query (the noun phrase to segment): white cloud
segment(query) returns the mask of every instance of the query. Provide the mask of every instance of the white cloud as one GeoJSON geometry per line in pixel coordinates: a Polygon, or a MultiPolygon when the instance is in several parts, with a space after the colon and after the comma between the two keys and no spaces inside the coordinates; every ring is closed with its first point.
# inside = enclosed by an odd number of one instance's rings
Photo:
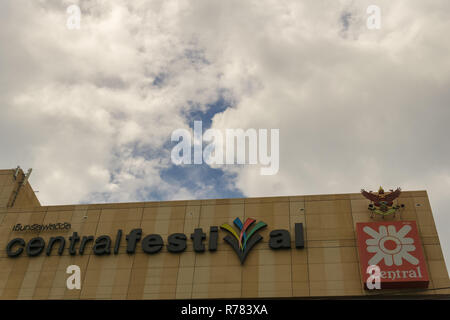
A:
{"type": "Polygon", "coordinates": [[[192,198],[196,192],[162,182],[159,172],[170,165],[168,158],[157,159],[168,152],[163,148],[173,130],[188,125],[183,114],[195,108],[204,109],[206,104],[216,102],[222,89],[216,68],[201,58],[201,49],[194,44],[195,37],[186,35],[176,18],[184,8],[175,2],[79,1],[82,13],[80,30],[69,30],[66,26],[66,7],[73,2],[45,1],[27,2],[10,1],[0,4],[4,26],[0,31],[0,39],[8,48],[0,53],[1,68],[0,83],[4,85],[0,99],[3,116],[0,120],[1,143],[2,149],[11,151],[2,158],[2,167],[29,166],[35,168],[32,180],[44,204],[75,203],[82,201],[129,201],[138,200],[157,189],[159,195],[169,199],[179,197],[192,198]],[[155,80],[163,81],[163,85],[155,84],[155,80]]]}

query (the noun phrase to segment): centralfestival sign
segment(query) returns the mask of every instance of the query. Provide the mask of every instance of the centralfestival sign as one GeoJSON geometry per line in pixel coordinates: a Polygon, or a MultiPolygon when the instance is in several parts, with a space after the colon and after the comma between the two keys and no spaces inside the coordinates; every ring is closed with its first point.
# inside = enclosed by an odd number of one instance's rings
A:
{"type": "Polygon", "coordinates": [[[417,226],[415,221],[391,221],[389,222],[371,222],[357,223],[356,227],[357,231],[358,247],[360,259],[361,272],[366,289],[368,280],[372,273],[366,271],[371,266],[379,266],[379,279],[381,289],[400,288],[427,288],[429,283],[429,278],[421,243],[418,232],[417,226]]]}
{"type": "MultiPolygon", "coordinates": [[[[226,235],[223,240],[232,247],[242,264],[243,264],[250,250],[264,238],[258,232],[268,225],[262,221],[255,224],[256,220],[248,217],[243,224],[238,217],[233,221],[238,231],[225,222],[219,227],[232,235],[226,235]]],[[[125,237],[127,242],[126,251],[129,255],[135,253],[139,241],[143,253],[154,254],[160,252],[165,245],[169,253],[181,253],[187,249],[187,236],[183,233],[174,233],[169,235],[166,244],[160,234],[150,234],[143,237],[143,229],[137,228],[131,230],[125,237]]],[[[25,253],[30,257],[40,256],[44,251],[47,256],[51,255],[53,248],[57,246],[58,254],[62,255],[67,243],[66,238],[62,236],[50,237],[47,244],[43,238],[38,236],[26,241],[22,238],[14,238],[7,244],[6,251],[8,257],[13,258],[18,257],[25,253]]],[[[68,250],[70,255],[83,255],[88,244],[93,243],[92,251],[96,255],[118,254],[123,236],[123,231],[119,229],[114,240],[108,235],[102,235],[96,238],[92,235],[80,237],[76,231],[68,238],[68,250]]],[[[270,231],[269,247],[274,250],[291,248],[291,236],[288,230],[279,229],[270,231]]],[[[194,251],[200,253],[206,250],[205,242],[206,235],[201,228],[196,228],[190,236],[194,251]]],[[[208,251],[212,252],[217,250],[219,228],[211,225],[209,233],[208,251]]],[[[295,223],[295,248],[300,249],[304,248],[304,235],[302,223],[295,223]]],[[[36,225],[29,228],[19,228],[17,224],[12,230],[17,231],[31,230],[36,231],[47,230],[46,226],[36,225]]],[[[61,228],[50,228],[50,230],[57,230],[61,228]]],[[[71,224],[67,224],[67,229],[71,224]]]]}

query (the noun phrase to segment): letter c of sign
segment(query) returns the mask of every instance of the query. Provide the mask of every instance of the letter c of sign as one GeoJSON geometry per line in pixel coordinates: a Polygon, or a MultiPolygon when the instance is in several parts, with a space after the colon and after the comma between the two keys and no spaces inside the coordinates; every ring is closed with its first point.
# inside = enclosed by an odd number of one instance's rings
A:
{"type": "Polygon", "coordinates": [[[23,251],[25,246],[25,241],[21,238],[17,238],[12,240],[8,243],[6,250],[9,257],[16,257],[20,255],[23,251]],[[18,248],[15,252],[12,252],[12,248],[15,244],[18,244],[22,247],[18,248]]]}

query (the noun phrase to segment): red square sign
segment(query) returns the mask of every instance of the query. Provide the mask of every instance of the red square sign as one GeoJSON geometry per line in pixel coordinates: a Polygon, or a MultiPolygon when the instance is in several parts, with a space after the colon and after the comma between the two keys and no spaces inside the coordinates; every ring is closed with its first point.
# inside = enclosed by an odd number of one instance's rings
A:
{"type": "Polygon", "coordinates": [[[380,269],[380,279],[381,289],[386,288],[427,288],[429,283],[429,279],[424,256],[418,232],[417,226],[415,221],[393,221],[389,222],[377,222],[357,223],[356,227],[357,232],[359,256],[362,276],[367,290],[367,280],[374,272],[368,273],[367,268],[372,265],[377,265],[380,269]]]}

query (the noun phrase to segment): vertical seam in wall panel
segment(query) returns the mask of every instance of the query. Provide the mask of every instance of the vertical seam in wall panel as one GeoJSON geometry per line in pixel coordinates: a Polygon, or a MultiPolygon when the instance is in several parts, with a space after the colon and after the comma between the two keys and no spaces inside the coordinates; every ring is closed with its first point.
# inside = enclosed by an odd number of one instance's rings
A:
{"type": "MultiPolygon", "coordinates": [[[[85,272],[83,279],[83,287],[80,291],[79,297],[81,300],[81,294],[84,288],[84,283],[86,279],[86,275],[88,271],[89,267],[90,259],[93,253],[92,249],[90,253],[91,254],[89,254],[85,272]]],[[[100,221],[102,214],[102,213],[104,209],[100,209],[99,217],[98,218],[94,235],[94,238],[95,239],[100,221]]],[[[97,295],[98,285],[97,286],[96,295],[95,299],[97,299],[97,295]]],[[[93,245],[94,247],[95,241],[95,240],[94,241],[93,245]]],[[[89,210],[88,208],[87,211],[89,210]]]]}
{"type": "MultiPolygon", "coordinates": [[[[175,288],[175,295],[174,299],[178,298],[177,297],[178,281],[178,279],[179,272],[181,265],[181,258],[179,254],[178,255],[178,266],[176,275],[175,288]]],[[[186,202],[184,213],[183,224],[183,231],[185,230],[186,226],[186,221],[187,209],[188,207],[186,202]]]]}
{"type": "MultiPolygon", "coordinates": [[[[128,284],[127,294],[126,295],[126,296],[128,300],[130,288],[133,271],[136,254],[133,254],[133,255],[130,272],[128,284]]],[[[143,218],[144,207],[142,207],[141,210],[141,217],[140,221],[139,228],[142,228],[142,224],[143,218]]],[[[124,253],[127,254],[129,253],[124,253]]]]}
{"type": "MultiPolygon", "coordinates": [[[[196,259],[197,255],[196,255],[194,250],[193,249],[194,259],[194,264],[193,268],[194,268],[192,275],[191,293],[190,297],[192,300],[193,294],[194,278],[195,274],[196,264],[196,259]]],[[[194,229],[199,227],[200,225],[200,218],[202,209],[202,205],[200,205],[199,208],[199,213],[197,223],[195,224],[194,229]]]]}
{"type": "MultiPolygon", "coordinates": [[[[36,291],[36,286],[39,281],[39,279],[43,270],[42,271],[42,266],[44,262],[42,262],[42,263],[39,270],[39,275],[38,275],[33,288],[33,293],[29,299],[32,300],[36,291]]],[[[23,278],[22,277],[22,282],[18,292],[17,297],[19,298],[20,293],[22,289],[23,283],[24,278],[25,280],[26,274],[29,272],[30,264],[28,261],[28,265],[23,278]]],[[[48,212],[48,210],[47,208],[42,219],[41,224],[44,221],[48,212]]],[[[31,213],[29,222],[31,225],[31,221],[30,221],[33,217],[34,211],[31,211],[31,213]]],[[[41,232],[40,232],[35,236],[39,237],[41,236],[41,232]]]]}
{"type": "MultiPolygon", "coordinates": [[[[86,266],[86,268],[83,274],[82,275],[82,288],[80,289],[79,296],[78,298],[81,299],[81,294],[84,288],[84,284],[86,279],[86,275],[88,270],[90,261],[91,253],[88,256],[86,266]]],[[[94,236],[94,238],[97,233],[98,223],[99,225],[102,209],[100,209],[100,210],[96,226],[95,232],[93,236],[94,236]]],[[[86,217],[88,214],[89,209],[87,207],[86,212],[86,217]]],[[[86,221],[84,222],[87,222],[87,218],[86,221]]]]}
{"type": "MultiPolygon", "coordinates": [[[[293,278],[293,266],[292,249],[290,250],[291,270],[291,297],[295,296],[294,295],[293,290],[294,285],[293,278]]],[[[289,208],[288,206],[289,214],[289,231],[292,230],[291,221],[291,203],[289,200],[289,208]]],[[[294,233],[294,240],[295,238],[295,232],[294,233]]],[[[296,249],[294,244],[294,250],[296,249]]],[[[295,227],[294,230],[295,231],[295,227]]],[[[292,245],[292,242],[291,243],[292,245]]]]}
{"type": "Polygon", "coordinates": [[[308,232],[307,229],[307,218],[306,199],[304,202],[304,209],[305,225],[304,229],[305,245],[304,249],[306,249],[306,258],[308,277],[308,296],[311,296],[311,286],[310,273],[309,254],[309,246],[307,232],[308,232]]]}
{"type": "MultiPolygon", "coordinates": [[[[36,286],[39,281],[42,271],[44,271],[42,267],[43,267],[44,262],[43,261],[40,270],[39,275],[36,281],[32,297],[31,299],[33,299],[34,295],[36,292],[36,286]]],[[[45,219],[46,220],[48,213],[49,215],[48,207],[45,212],[41,223],[44,224],[45,219]]],[[[47,296],[47,299],[50,292],[53,287],[53,283],[55,279],[56,275],[56,271],[55,274],[52,279],[52,285],[47,296]]],[[[41,237],[43,231],[39,231],[37,235],[39,237],[41,237]]],[[[43,249],[42,255],[43,254],[45,254],[43,249]]],[[[48,241],[49,241],[51,237],[49,237],[48,241]]],[[[72,212],[72,216],[73,216],[73,210],[72,212]]],[[[72,217],[70,218],[72,219],[72,217]]],[[[59,266],[59,263],[58,264],[59,266]]]]}
{"type": "MultiPolygon", "coordinates": [[[[196,268],[197,268],[196,263],[196,258],[197,254],[196,254],[194,249],[193,248],[194,260],[194,264],[193,268],[194,268],[192,277],[191,290],[190,299],[192,299],[193,295],[193,291],[194,283],[196,268]]],[[[198,222],[194,229],[199,227],[199,223],[201,219],[202,210],[203,206],[204,205],[200,204],[200,209],[199,213],[198,222]]]]}
{"type": "MultiPolygon", "coordinates": [[[[358,268],[359,277],[360,279],[364,279],[362,277],[361,270],[359,253],[358,249],[358,241],[356,233],[356,227],[354,222],[353,213],[352,199],[350,199],[350,204],[352,224],[352,228],[355,240],[355,242],[357,245],[354,247],[356,251],[356,255],[358,258],[358,262],[357,260],[358,266],[357,270],[358,268]]],[[[365,295],[364,288],[360,288],[362,292],[360,293],[363,295],[365,295]]],[[[363,283],[362,285],[364,285],[363,283]]]]}
{"type": "MultiPolygon", "coordinates": [[[[432,288],[427,287],[427,290],[437,291],[434,289],[435,285],[433,279],[433,275],[431,274],[431,270],[429,262],[428,257],[425,250],[422,231],[421,227],[421,223],[419,221],[419,213],[416,206],[416,197],[412,197],[413,207],[415,215],[415,220],[417,227],[417,229],[421,243],[422,248],[424,256],[425,257],[427,270],[430,284],[432,288]]],[[[431,205],[428,201],[429,206],[430,206],[430,211],[433,219],[433,223],[435,227],[435,224],[431,209],[431,205]]],[[[438,233],[436,237],[439,241],[438,233]]],[[[427,200],[428,200],[428,196],[427,195],[427,200]]],[[[436,232],[437,234],[437,230],[436,228],[436,232]]],[[[441,247],[441,251],[442,253],[442,249],[441,247]]],[[[440,245],[440,240],[439,243],[440,245]]]]}

